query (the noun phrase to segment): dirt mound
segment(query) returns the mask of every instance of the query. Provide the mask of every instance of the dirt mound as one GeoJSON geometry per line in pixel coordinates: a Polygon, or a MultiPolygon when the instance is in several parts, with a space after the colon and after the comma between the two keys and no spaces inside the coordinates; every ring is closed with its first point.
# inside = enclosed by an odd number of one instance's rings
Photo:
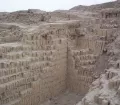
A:
{"type": "Polygon", "coordinates": [[[75,10],[88,11],[98,11],[102,9],[111,8],[115,8],[116,6],[116,8],[120,7],[120,3],[116,2],[107,2],[109,3],[105,3],[96,5],[86,6],[81,6],[83,5],[76,6],[70,9],[71,10],[75,10]]]}
{"type": "Polygon", "coordinates": [[[76,15],[68,14],[65,12],[60,11],[58,12],[47,12],[35,9],[28,9],[30,10],[19,11],[8,13],[1,13],[0,18],[0,22],[15,23],[21,23],[30,25],[31,24],[39,24],[45,22],[52,22],[56,21],[71,20],[78,19],[78,17],[76,15]]]}
{"type": "Polygon", "coordinates": [[[45,21],[47,20],[43,13],[39,13],[35,11],[31,10],[26,10],[28,11],[18,11],[10,13],[0,16],[0,22],[12,22],[21,23],[25,23],[29,24],[36,23],[40,22],[45,21]]]}

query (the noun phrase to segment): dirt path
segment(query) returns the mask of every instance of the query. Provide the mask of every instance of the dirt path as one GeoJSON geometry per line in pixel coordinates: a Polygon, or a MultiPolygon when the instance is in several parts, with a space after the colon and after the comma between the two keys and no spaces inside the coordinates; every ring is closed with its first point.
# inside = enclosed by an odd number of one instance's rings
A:
{"type": "Polygon", "coordinates": [[[82,101],[80,100],[84,97],[79,94],[67,92],[63,94],[62,94],[57,97],[55,97],[55,98],[44,103],[41,105],[75,105],[80,101],[82,101]]]}
{"type": "Polygon", "coordinates": [[[96,67],[98,73],[101,74],[105,72],[103,71],[107,68],[108,64],[108,56],[105,54],[104,54],[100,56],[97,62],[96,67]]]}

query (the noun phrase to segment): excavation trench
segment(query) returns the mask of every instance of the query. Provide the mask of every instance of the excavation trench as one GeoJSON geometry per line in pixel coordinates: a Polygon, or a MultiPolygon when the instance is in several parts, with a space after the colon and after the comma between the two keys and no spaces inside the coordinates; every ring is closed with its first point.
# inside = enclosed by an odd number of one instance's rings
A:
{"type": "Polygon", "coordinates": [[[79,102],[86,93],[87,93],[92,82],[98,78],[101,72],[97,72],[104,69],[106,64],[104,66],[105,59],[104,55],[102,56],[105,43],[103,40],[97,39],[91,36],[86,35],[79,36],[75,31],[80,28],[78,22],[71,21],[73,22],[62,23],[58,23],[46,24],[45,25],[33,28],[33,27],[26,31],[21,40],[21,42],[12,42],[0,44],[1,52],[1,59],[5,58],[5,60],[1,60],[0,65],[1,70],[0,71],[0,91],[2,100],[0,100],[0,105],[4,105],[8,104],[11,105],[41,105],[43,102],[43,105],[73,105],[79,102]],[[4,98],[8,96],[10,98],[4,98]]]}
{"type": "MultiPolygon", "coordinates": [[[[88,91],[91,84],[91,83],[97,79],[101,73],[104,73],[104,71],[108,64],[108,58],[105,52],[103,55],[104,43],[105,42],[99,41],[95,41],[91,39],[82,38],[81,40],[80,38],[77,46],[76,43],[74,45],[70,45],[70,43],[67,44],[67,45],[66,66],[67,64],[66,68],[67,68],[65,72],[65,82],[66,88],[55,97],[50,98],[44,103],[41,105],[76,105],[85,95],[88,91]]],[[[65,53],[61,53],[64,55],[66,52],[65,53]]],[[[61,49],[60,51],[62,51],[61,49]]]]}
{"type": "MultiPolygon", "coordinates": [[[[82,95],[77,93],[71,92],[65,91],[67,92],[62,93],[54,98],[47,101],[42,104],[43,105],[76,105],[80,100],[81,102],[81,98],[82,99],[84,95],[82,95]]],[[[41,105],[41,104],[40,103],[40,105],[41,105]]]]}

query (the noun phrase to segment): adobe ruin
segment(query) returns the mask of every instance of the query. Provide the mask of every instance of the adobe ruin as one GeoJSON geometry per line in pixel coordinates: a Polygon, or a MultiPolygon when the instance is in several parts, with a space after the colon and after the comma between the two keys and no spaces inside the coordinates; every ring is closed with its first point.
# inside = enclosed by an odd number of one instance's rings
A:
{"type": "MultiPolygon", "coordinates": [[[[50,101],[61,94],[67,91],[76,93],[77,94],[86,95],[82,100],[78,100],[78,105],[120,105],[119,99],[120,89],[119,70],[120,66],[119,57],[119,26],[120,8],[106,8],[100,10],[96,12],[86,11],[83,12],[71,10],[66,12],[57,12],[47,13],[43,11],[39,12],[35,10],[21,11],[10,13],[0,15],[0,80],[0,105],[45,105],[43,103],[49,100],[50,101]],[[115,97],[116,93],[118,95],[115,97]]],[[[48,103],[47,105],[53,105],[48,103]]]]}

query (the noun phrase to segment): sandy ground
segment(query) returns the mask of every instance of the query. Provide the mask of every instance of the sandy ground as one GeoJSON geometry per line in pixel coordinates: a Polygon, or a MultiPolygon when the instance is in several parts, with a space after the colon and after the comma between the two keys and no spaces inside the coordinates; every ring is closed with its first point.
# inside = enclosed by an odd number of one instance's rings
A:
{"type": "Polygon", "coordinates": [[[99,74],[103,74],[105,69],[108,67],[108,61],[109,57],[105,54],[101,55],[97,61],[96,67],[98,75],[99,74]]]}
{"type": "Polygon", "coordinates": [[[81,99],[85,96],[83,96],[79,94],[67,92],[63,94],[62,94],[57,97],[53,98],[55,99],[49,100],[46,102],[40,105],[76,105],[80,100],[81,102],[81,99]]]}

